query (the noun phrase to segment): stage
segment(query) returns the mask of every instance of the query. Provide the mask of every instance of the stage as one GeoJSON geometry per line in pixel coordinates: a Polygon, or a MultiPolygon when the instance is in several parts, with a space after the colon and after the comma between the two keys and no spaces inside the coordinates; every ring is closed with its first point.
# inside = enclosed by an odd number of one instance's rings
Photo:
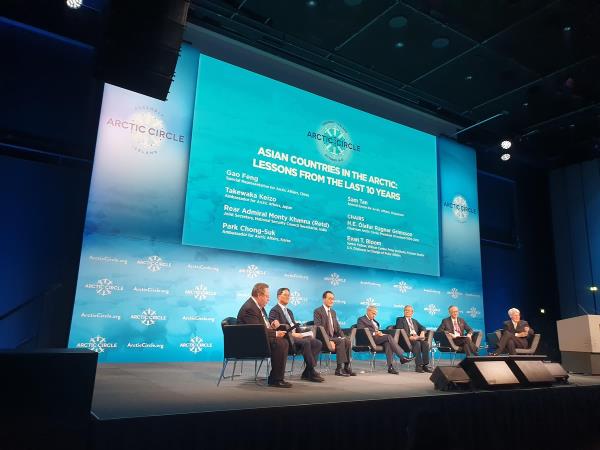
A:
{"type": "Polygon", "coordinates": [[[325,383],[314,383],[300,380],[301,364],[296,366],[296,373],[286,379],[294,384],[290,390],[265,386],[264,367],[258,382],[253,379],[253,363],[246,363],[242,376],[216,384],[221,365],[217,363],[104,364],[98,365],[93,403],[93,449],[132,448],[279,448],[283,439],[287,448],[323,448],[322,435],[330,435],[343,447],[370,444],[384,445],[397,444],[395,448],[418,448],[435,443],[435,439],[444,439],[444,449],[460,447],[459,435],[484,448],[501,448],[505,439],[518,436],[521,442],[544,443],[545,448],[554,448],[568,428],[569,437],[577,431],[577,445],[569,448],[600,448],[598,425],[600,417],[600,378],[571,374],[568,384],[542,388],[493,391],[462,391],[442,392],[434,390],[428,374],[402,368],[399,375],[387,374],[382,360],[374,372],[369,372],[367,361],[354,361],[354,369],[359,376],[347,378],[334,376],[332,372],[324,372],[325,383]]]}

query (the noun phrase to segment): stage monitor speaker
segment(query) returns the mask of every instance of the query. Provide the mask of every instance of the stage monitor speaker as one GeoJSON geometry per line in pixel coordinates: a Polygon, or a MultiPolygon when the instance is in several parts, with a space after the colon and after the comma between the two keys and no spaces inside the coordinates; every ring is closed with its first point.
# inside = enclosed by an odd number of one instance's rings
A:
{"type": "Polygon", "coordinates": [[[101,78],[107,82],[135,92],[162,100],[166,100],[173,78],[176,64],[178,59],[190,0],[154,0],[150,3],[146,0],[120,0],[110,2],[104,41],[101,47],[98,70],[101,78]]]}
{"type": "Polygon", "coordinates": [[[454,366],[437,366],[429,379],[434,383],[434,389],[443,391],[452,390],[458,390],[470,388],[471,381],[468,375],[462,368],[454,366]]]}
{"type": "Polygon", "coordinates": [[[0,351],[0,448],[13,449],[53,448],[68,449],[80,449],[87,448],[91,423],[91,409],[98,353],[85,349],[46,349],[27,352],[19,351],[0,351]]]}
{"type": "Polygon", "coordinates": [[[486,357],[466,357],[459,364],[471,378],[474,387],[483,389],[515,387],[521,384],[506,362],[506,357],[486,357]]]}
{"type": "Polygon", "coordinates": [[[526,386],[533,386],[550,385],[555,382],[555,378],[549,371],[543,361],[538,359],[526,359],[518,357],[511,357],[507,360],[507,364],[518,379],[520,383],[526,386]]]}
{"type": "Polygon", "coordinates": [[[560,383],[564,383],[564,384],[568,383],[569,374],[562,366],[561,364],[557,363],[544,363],[545,367],[548,371],[554,378],[555,382],[560,383]]]}

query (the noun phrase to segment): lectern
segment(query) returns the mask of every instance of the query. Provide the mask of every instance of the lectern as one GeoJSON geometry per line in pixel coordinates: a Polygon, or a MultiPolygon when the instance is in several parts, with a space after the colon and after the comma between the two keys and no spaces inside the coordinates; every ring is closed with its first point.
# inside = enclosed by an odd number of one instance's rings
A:
{"type": "Polygon", "coordinates": [[[584,315],[567,319],[557,321],[559,344],[562,360],[562,366],[569,371],[577,373],[592,374],[596,375],[600,374],[600,315],[584,315]]]}

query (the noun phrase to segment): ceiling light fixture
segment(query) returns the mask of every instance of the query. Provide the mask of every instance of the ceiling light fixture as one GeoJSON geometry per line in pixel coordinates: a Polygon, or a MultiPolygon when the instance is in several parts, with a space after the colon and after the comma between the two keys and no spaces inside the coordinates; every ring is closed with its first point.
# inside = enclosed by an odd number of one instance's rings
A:
{"type": "Polygon", "coordinates": [[[507,150],[511,148],[512,144],[513,143],[509,140],[503,140],[500,145],[502,149],[507,150]]]}
{"type": "Polygon", "coordinates": [[[501,160],[505,162],[509,160],[511,157],[512,156],[508,153],[505,153],[501,155],[501,160]]]}
{"type": "Polygon", "coordinates": [[[66,0],[66,3],[69,8],[74,9],[79,9],[82,5],[83,1],[81,0],[66,0]]]}

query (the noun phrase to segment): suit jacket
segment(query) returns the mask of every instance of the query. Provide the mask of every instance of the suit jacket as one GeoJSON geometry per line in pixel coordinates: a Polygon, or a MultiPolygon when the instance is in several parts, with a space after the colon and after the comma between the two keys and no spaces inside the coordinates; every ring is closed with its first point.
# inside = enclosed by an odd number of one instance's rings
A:
{"type": "MultiPolygon", "coordinates": [[[[320,307],[314,310],[314,326],[323,326],[327,332],[328,328],[328,318],[327,313],[324,306],[320,306],[320,307]]],[[[345,337],[343,332],[337,319],[337,313],[332,309],[330,310],[333,324],[334,332],[332,337],[345,337]]]]}
{"type": "MultiPolygon", "coordinates": [[[[285,324],[292,325],[287,320],[283,312],[283,309],[278,302],[270,311],[268,316],[270,321],[278,320],[281,324],[285,324]]],[[[293,313],[288,307],[287,311],[292,321],[296,323],[293,313]]]]}
{"type": "MultiPolygon", "coordinates": [[[[436,331],[443,331],[445,332],[454,333],[454,329],[451,316],[443,319],[440,325],[436,331]]],[[[473,329],[467,324],[465,320],[458,316],[457,321],[460,331],[460,336],[465,335],[465,330],[467,334],[468,333],[473,333],[473,329]]]]}
{"type": "MultiPolygon", "coordinates": [[[[400,329],[405,329],[407,336],[410,336],[410,327],[406,318],[404,316],[396,318],[396,323],[395,328],[400,329]]],[[[421,332],[425,332],[428,330],[424,326],[419,323],[415,318],[411,318],[414,328],[418,336],[421,332]]]]}
{"type": "Polygon", "coordinates": [[[366,315],[361,317],[360,317],[357,322],[357,327],[358,329],[362,329],[366,328],[369,329],[372,334],[376,332],[381,330],[379,323],[375,320],[371,321],[366,315]],[[374,321],[377,326],[377,329],[373,324],[374,321]]]}
{"type": "MultiPolygon", "coordinates": [[[[242,324],[266,324],[261,313],[261,309],[257,305],[252,298],[249,298],[242,306],[239,311],[237,317],[238,323],[242,324]]],[[[266,330],[269,337],[275,337],[275,332],[272,328],[268,328],[265,326],[266,330]]],[[[262,311],[266,318],[266,311],[262,307],[262,311]]]]}
{"type": "MultiPolygon", "coordinates": [[[[508,332],[512,334],[524,332],[524,328],[528,326],[529,326],[528,322],[524,320],[520,320],[517,324],[516,330],[513,324],[512,320],[509,320],[504,322],[503,332],[508,332]]],[[[530,327],[528,332],[528,336],[532,336],[534,334],[534,330],[530,327]]]]}

